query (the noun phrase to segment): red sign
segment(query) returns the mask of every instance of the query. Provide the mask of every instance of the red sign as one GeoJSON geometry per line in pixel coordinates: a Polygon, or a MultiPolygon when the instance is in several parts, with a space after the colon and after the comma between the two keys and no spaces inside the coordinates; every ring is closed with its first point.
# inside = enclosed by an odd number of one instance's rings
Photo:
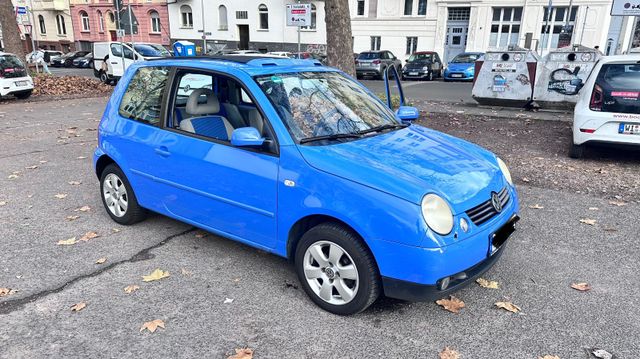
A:
{"type": "Polygon", "coordinates": [[[611,92],[611,96],[615,97],[632,98],[637,98],[640,96],[640,92],[629,92],[613,91],[615,92],[611,92]]]}

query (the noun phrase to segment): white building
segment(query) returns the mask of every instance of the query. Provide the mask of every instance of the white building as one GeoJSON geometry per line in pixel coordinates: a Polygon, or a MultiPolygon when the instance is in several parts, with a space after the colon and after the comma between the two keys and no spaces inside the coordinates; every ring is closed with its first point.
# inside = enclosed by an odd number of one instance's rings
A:
{"type": "Polygon", "coordinates": [[[481,52],[509,45],[515,45],[536,50],[543,55],[550,49],[572,44],[580,44],[590,47],[598,46],[605,51],[609,41],[622,43],[621,50],[630,40],[633,22],[625,19],[624,26],[612,30],[620,35],[615,40],[608,34],[612,18],[610,14],[612,0],[574,0],[569,12],[569,0],[553,0],[549,17],[547,14],[548,0],[349,0],[355,52],[380,49],[390,50],[398,57],[405,58],[415,50],[436,51],[447,61],[458,53],[465,51],[476,51],[481,52]]]}
{"type": "MultiPolygon", "coordinates": [[[[233,49],[252,49],[266,51],[297,51],[298,34],[296,28],[286,26],[285,12],[286,4],[296,2],[291,0],[176,0],[168,4],[171,41],[186,40],[194,42],[201,47],[203,43],[203,27],[208,50],[233,49]]],[[[301,3],[312,3],[312,26],[302,29],[300,34],[303,51],[325,52],[326,36],[324,17],[324,2],[306,0],[301,3]]]]}

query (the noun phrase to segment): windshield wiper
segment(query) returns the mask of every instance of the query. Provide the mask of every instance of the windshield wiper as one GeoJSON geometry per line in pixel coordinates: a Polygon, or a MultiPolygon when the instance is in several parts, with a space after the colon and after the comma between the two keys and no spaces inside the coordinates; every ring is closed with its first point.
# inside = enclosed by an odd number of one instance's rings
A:
{"type": "Polygon", "coordinates": [[[332,140],[348,138],[362,138],[361,134],[357,133],[339,133],[335,134],[310,137],[301,139],[299,144],[302,144],[315,141],[328,140],[332,140]]]}
{"type": "Polygon", "coordinates": [[[385,124],[373,127],[365,130],[359,131],[356,133],[362,135],[375,132],[383,132],[381,131],[396,129],[401,128],[405,128],[410,125],[408,124],[402,123],[387,123],[389,124],[385,124]]]}

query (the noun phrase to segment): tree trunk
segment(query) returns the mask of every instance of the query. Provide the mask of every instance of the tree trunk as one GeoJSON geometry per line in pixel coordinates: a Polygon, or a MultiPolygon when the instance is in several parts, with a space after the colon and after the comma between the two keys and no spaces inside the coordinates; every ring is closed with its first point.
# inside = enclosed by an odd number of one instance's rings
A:
{"type": "Polygon", "coordinates": [[[349,11],[349,0],[325,0],[325,15],[327,42],[327,57],[328,65],[339,69],[355,77],[355,64],[353,56],[353,44],[351,28],[351,19],[349,11]]]}
{"type": "Polygon", "coordinates": [[[2,0],[0,3],[0,23],[2,26],[2,30],[3,40],[5,47],[4,51],[12,53],[18,56],[23,62],[25,59],[25,55],[20,35],[20,33],[16,19],[15,10],[11,0],[2,0]]]}

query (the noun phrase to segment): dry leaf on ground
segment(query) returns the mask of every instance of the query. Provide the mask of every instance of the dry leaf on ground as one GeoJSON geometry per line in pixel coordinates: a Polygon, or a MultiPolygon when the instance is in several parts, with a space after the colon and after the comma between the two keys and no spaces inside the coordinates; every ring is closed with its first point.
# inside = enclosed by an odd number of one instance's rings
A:
{"type": "Polygon", "coordinates": [[[98,232],[91,231],[86,233],[78,240],[82,241],[86,241],[85,242],[95,238],[97,238],[100,236],[96,233],[98,232]]]}
{"type": "Polygon", "coordinates": [[[31,165],[33,166],[28,166],[24,168],[26,169],[36,169],[39,167],[36,165],[31,165]]]}
{"type": "Polygon", "coordinates": [[[603,359],[614,359],[613,354],[610,353],[605,350],[596,348],[592,348],[591,352],[596,358],[603,359]]]}
{"type": "Polygon", "coordinates": [[[623,206],[625,206],[627,203],[623,201],[612,200],[614,201],[610,201],[609,204],[620,207],[623,206]]]}
{"type": "Polygon", "coordinates": [[[134,292],[140,288],[139,286],[135,285],[130,285],[126,287],[125,286],[124,291],[128,294],[130,294],[134,292]]]}
{"type": "Polygon", "coordinates": [[[164,271],[160,269],[155,269],[151,274],[143,276],[143,281],[146,282],[154,281],[162,279],[167,277],[171,275],[168,271],[164,271]]]}
{"type": "Polygon", "coordinates": [[[514,304],[510,302],[496,302],[495,305],[496,306],[499,308],[504,309],[511,312],[516,313],[520,312],[521,310],[521,308],[514,304]]]}
{"type": "Polygon", "coordinates": [[[233,302],[234,300],[235,299],[227,298],[226,298],[223,303],[224,304],[229,304],[233,302]]]}
{"type": "Polygon", "coordinates": [[[195,237],[198,238],[204,238],[208,236],[208,233],[199,231],[200,232],[196,232],[195,237]]]}
{"type": "Polygon", "coordinates": [[[185,268],[181,268],[181,272],[183,276],[187,276],[188,277],[192,276],[193,272],[185,268]]]}
{"type": "Polygon", "coordinates": [[[600,209],[597,207],[589,207],[590,212],[591,211],[596,211],[600,209]]]}
{"type": "Polygon", "coordinates": [[[478,278],[476,281],[481,287],[493,289],[499,289],[499,285],[498,282],[494,281],[487,280],[483,278],[478,278]]]}
{"type": "Polygon", "coordinates": [[[73,311],[78,312],[84,309],[87,305],[85,302],[81,302],[72,306],[71,309],[73,311]]]}
{"type": "Polygon", "coordinates": [[[75,215],[69,215],[71,216],[67,216],[66,219],[68,221],[72,221],[77,219],[81,216],[75,215]]]}
{"type": "Polygon", "coordinates": [[[522,181],[526,183],[529,183],[530,181],[531,180],[526,177],[525,177],[521,179],[523,180],[522,181]]]}
{"type": "Polygon", "coordinates": [[[562,359],[558,356],[554,355],[546,355],[543,357],[539,357],[539,359],[562,359]]]}
{"type": "Polygon", "coordinates": [[[83,182],[79,181],[69,181],[68,184],[71,185],[79,185],[83,182]]]}
{"type": "Polygon", "coordinates": [[[464,308],[465,307],[465,303],[461,300],[453,296],[450,296],[450,299],[441,299],[436,301],[436,305],[437,304],[443,307],[444,309],[453,313],[459,313],[460,309],[464,308]]]}
{"type": "Polygon", "coordinates": [[[8,176],[8,179],[17,179],[19,176],[15,174],[12,174],[8,176]]]}
{"type": "Polygon", "coordinates": [[[57,243],[57,245],[73,245],[77,243],[76,237],[74,237],[64,240],[59,240],[57,243]]]}
{"type": "Polygon", "coordinates": [[[584,282],[579,282],[581,283],[573,283],[569,286],[572,288],[579,291],[588,291],[592,289],[592,288],[588,283],[584,282]]]}
{"type": "Polygon", "coordinates": [[[0,206],[4,206],[8,204],[7,203],[6,201],[0,201],[0,206]]]}
{"type": "Polygon", "coordinates": [[[40,160],[39,163],[43,164],[49,162],[45,160],[40,160]]]}
{"type": "Polygon", "coordinates": [[[56,194],[54,197],[58,199],[63,199],[67,197],[67,194],[59,193],[60,194],[56,194]]]}
{"type": "Polygon", "coordinates": [[[447,346],[439,353],[439,359],[458,359],[461,357],[459,353],[455,350],[447,346]]]}
{"type": "Polygon", "coordinates": [[[580,223],[587,224],[593,226],[597,225],[596,224],[596,220],[594,219],[590,219],[586,218],[584,219],[580,219],[580,223]]]}
{"type": "Polygon", "coordinates": [[[242,348],[240,349],[235,349],[235,354],[228,357],[227,359],[252,359],[253,357],[253,349],[247,348],[242,348]]]}
{"type": "Polygon", "coordinates": [[[88,157],[86,156],[78,156],[77,159],[85,159],[88,157]]]}
{"type": "Polygon", "coordinates": [[[74,212],[78,212],[78,211],[82,212],[86,212],[91,210],[92,209],[88,206],[84,206],[79,208],[78,208],[74,210],[74,212]]]}
{"type": "Polygon", "coordinates": [[[100,259],[96,260],[95,264],[102,264],[106,262],[107,260],[107,258],[105,257],[101,257],[103,258],[98,258],[100,259]]]}
{"type": "Polygon", "coordinates": [[[12,295],[18,292],[18,290],[9,288],[0,288],[0,297],[2,297],[12,295]]]}
{"type": "Polygon", "coordinates": [[[159,319],[156,319],[156,320],[145,322],[140,329],[140,332],[144,331],[145,329],[152,333],[154,333],[158,327],[165,329],[165,322],[159,319]]]}
{"type": "Polygon", "coordinates": [[[533,204],[535,205],[530,205],[529,208],[534,209],[542,209],[545,207],[539,204],[533,204]]]}
{"type": "Polygon", "coordinates": [[[120,229],[116,228],[112,228],[112,232],[115,233],[117,233],[121,231],[120,229]]]}

